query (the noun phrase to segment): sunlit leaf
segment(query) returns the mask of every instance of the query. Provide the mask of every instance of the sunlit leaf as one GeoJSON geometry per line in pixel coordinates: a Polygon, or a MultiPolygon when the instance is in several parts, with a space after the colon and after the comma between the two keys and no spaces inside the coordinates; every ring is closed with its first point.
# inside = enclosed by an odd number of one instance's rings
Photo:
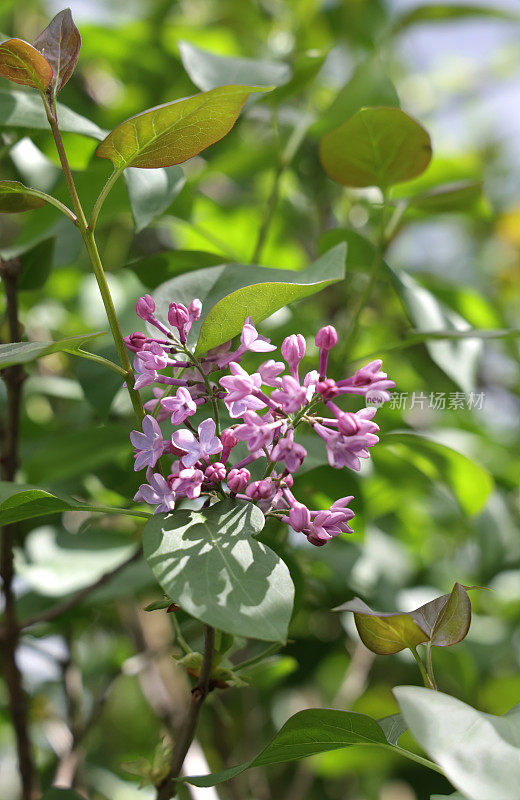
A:
{"type": "Polygon", "coordinates": [[[53,73],[51,85],[54,97],[67,82],[71,76],[77,63],[81,46],[81,36],[74,23],[70,9],[68,8],[59,12],[33,42],[33,46],[43,55],[51,66],[53,73]]]}
{"type": "Polygon", "coordinates": [[[324,136],[320,143],[320,160],[329,177],[342,185],[355,187],[376,186],[386,189],[394,184],[409,180],[424,172],[431,159],[431,144],[429,135],[416,121],[398,108],[384,107],[363,108],[347,121],[324,136]]]}
{"type": "Polygon", "coordinates": [[[440,597],[424,605],[412,612],[412,616],[419,626],[427,633],[432,645],[443,647],[454,645],[464,639],[468,632],[471,622],[471,603],[465,587],[456,582],[451,593],[440,597]]]}
{"type": "Polygon", "coordinates": [[[183,170],[177,166],[164,168],[143,170],[135,168],[129,168],[125,170],[124,175],[126,181],[130,202],[135,223],[136,232],[139,232],[149,225],[153,220],[163,214],[185,185],[185,178],[183,170]]]}
{"type": "Polygon", "coordinates": [[[179,49],[183,65],[194,84],[200,89],[204,91],[227,85],[234,84],[272,88],[287,83],[291,77],[291,68],[285,64],[273,61],[215,55],[188,42],[179,42],[179,49]]]}
{"type": "Polygon", "coordinates": [[[25,186],[19,181],[9,181],[0,181],[0,213],[17,213],[31,210],[42,207],[46,204],[46,200],[39,191],[25,186]]]}
{"type": "Polygon", "coordinates": [[[428,640],[427,634],[414,620],[411,614],[394,612],[373,612],[359,597],[338,607],[336,611],[353,611],[355,623],[361,639],[367,648],[376,654],[385,655],[397,653],[406,648],[414,648],[428,640]]]}
{"type": "Polygon", "coordinates": [[[163,591],[186,612],[205,623],[235,635],[270,641],[285,641],[293,604],[294,588],[287,566],[273,551],[252,537],[264,527],[264,517],[260,509],[250,503],[223,500],[208,508],[197,511],[177,510],[171,515],[158,514],[153,516],[145,526],[143,544],[146,559],[163,591]]]}
{"type": "Polygon", "coordinates": [[[72,337],[53,342],[19,342],[4,344],[0,345],[0,369],[15,364],[27,363],[55,352],[67,352],[76,355],[88,358],[90,354],[85,354],[82,350],[82,345],[88,341],[105,334],[102,332],[88,334],[72,337]]]}
{"type": "Polygon", "coordinates": [[[112,130],[96,150],[97,156],[111,160],[116,170],[120,171],[131,166],[145,168],[166,167],[181,163],[196,155],[225,136],[232,128],[246,100],[252,92],[266,91],[260,87],[244,86],[224,86],[190,97],[152,108],[125,121],[112,130]]]}
{"type": "MultiPolygon", "coordinates": [[[[0,126],[4,128],[24,128],[47,131],[50,127],[40,98],[37,94],[11,89],[2,89],[0,91],[0,126]]],[[[57,107],[57,114],[61,131],[74,133],[100,140],[106,136],[106,132],[94,123],[58,102],[57,107]]]]}
{"type": "Polygon", "coordinates": [[[53,70],[46,58],[32,45],[20,39],[12,38],[0,44],[0,76],[18,84],[25,85],[37,89],[42,92],[47,88],[53,77],[53,70]]]}
{"type": "Polygon", "coordinates": [[[480,712],[459,700],[445,694],[413,686],[402,686],[393,690],[412,735],[424,749],[441,767],[452,784],[469,800],[510,800],[517,795],[520,784],[520,710],[518,706],[502,717],[480,712]]]}

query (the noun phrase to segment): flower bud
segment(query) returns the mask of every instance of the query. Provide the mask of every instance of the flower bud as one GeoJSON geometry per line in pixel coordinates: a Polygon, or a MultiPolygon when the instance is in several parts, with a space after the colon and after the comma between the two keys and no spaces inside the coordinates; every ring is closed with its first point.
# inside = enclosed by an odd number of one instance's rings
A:
{"type": "Polygon", "coordinates": [[[281,346],[281,354],[289,366],[292,376],[296,377],[299,364],[306,352],[306,343],[304,337],[300,334],[293,334],[285,338],[281,346]]]}
{"type": "Polygon", "coordinates": [[[228,473],[227,480],[227,484],[231,492],[236,493],[242,493],[246,487],[251,477],[250,472],[244,468],[238,469],[234,468],[228,473]]]}
{"type": "Polygon", "coordinates": [[[214,464],[210,464],[205,471],[205,479],[210,482],[215,483],[220,482],[225,479],[226,475],[226,469],[225,465],[220,462],[215,462],[214,464]]]}
{"type": "Polygon", "coordinates": [[[230,450],[238,444],[239,440],[235,435],[232,428],[227,428],[222,431],[221,437],[221,441],[224,449],[228,449],[230,450]]]}
{"type": "Polygon", "coordinates": [[[132,352],[137,352],[141,350],[148,340],[145,334],[141,332],[135,332],[123,338],[128,349],[132,352]]]}
{"type": "Polygon", "coordinates": [[[274,488],[272,480],[268,478],[267,478],[254,482],[247,487],[246,492],[247,496],[255,500],[263,500],[270,499],[274,492],[274,488]]]}
{"type": "Polygon", "coordinates": [[[185,327],[189,320],[189,313],[187,308],[183,304],[173,302],[169,305],[168,316],[169,324],[178,329],[181,342],[184,343],[186,339],[185,327]]]}
{"type": "Polygon", "coordinates": [[[289,511],[289,523],[291,527],[294,530],[298,532],[304,531],[310,524],[311,520],[310,513],[306,506],[296,501],[289,511]]]}
{"type": "Polygon", "coordinates": [[[329,378],[322,381],[318,383],[316,387],[316,391],[321,395],[324,401],[330,400],[338,395],[338,390],[336,384],[334,380],[329,378]]]}
{"type": "Polygon", "coordinates": [[[147,322],[153,314],[155,310],[155,303],[153,299],[149,294],[145,294],[145,295],[139,298],[136,304],[136,311],[138,316],[147,322]]]}
{"type": "Polygon", "coordinates": [[[189,304],[188,310],[190,321],[195,321],[199,319],[201,315],[202,307],[202,303],[200,299],[196,298],[189,304]]]}
{"type": "Polygon", "coordinates": [[[332,325],[328,325],[323,327],[317,332],[315,341],[317,346],[321,349],[329,350],[337,344],[338,336],[335,329],[332,325]]]}

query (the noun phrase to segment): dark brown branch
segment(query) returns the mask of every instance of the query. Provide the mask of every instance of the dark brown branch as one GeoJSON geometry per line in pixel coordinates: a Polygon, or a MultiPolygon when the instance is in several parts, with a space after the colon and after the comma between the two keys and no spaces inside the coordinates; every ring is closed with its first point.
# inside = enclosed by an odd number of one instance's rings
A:
{"type": "Polygon", "coordinates": [[[209,692],[211,672],[212,668],[215,636],[215,631],[212,627],[205,625],[204,630],[205,643],[202,667],[197,684],[192,691],[190,705],[185,719],[176,739],[172,755],[169,775],[162,784],[157,787],[157,800],[169,800],[176,795],[176,787],[175,780],[180,774],[184,761],[195,736],[200,710],[209,692]]]}
{"type": "Polygon", "coordinates": [[[141,546],[124,562],[112,570],[104,574],[94,583],[80,590],[71,596],[51,607],[42,613],[29,618],[19,623],[19,630],[27,628],[36,624],[52,621],[73,608],[95,591],[109,583],[111,579],[121,572],[128,566],[139,559],[142,554],[142,549],[141,546]]]}
{"type": "MultiPolygon", "coordinates": [[[[32,800],[36,797],[37,782],[28,729],[27,701],[22,683],[22,678],[16,662],[19,632],[16,616],[15,598],[12,587],[14,573],[13,562],[13,547],[18,526],[13,524],[2,527],[2,539],[0,549],[0,572],[4,602],[4,615],[3,636],[1,642],[3,669],[9,697],[9,710],[15,732],[19,767],[22,785],[22,800],[32,800]]],[[[21,365],[14,365],[1,371],[7,392],[7,410],[3,436],[1,458],[1,476],[3,481],[14,481],[18,465],[18,446],[22,389],[25,374],[21,365]]],[[[21,267],[18,259],[0,262],[1,276],[5,287],[7,320],[11,342],[20,341],[20,328],[18,312],[17,285],[21,267]]]]}

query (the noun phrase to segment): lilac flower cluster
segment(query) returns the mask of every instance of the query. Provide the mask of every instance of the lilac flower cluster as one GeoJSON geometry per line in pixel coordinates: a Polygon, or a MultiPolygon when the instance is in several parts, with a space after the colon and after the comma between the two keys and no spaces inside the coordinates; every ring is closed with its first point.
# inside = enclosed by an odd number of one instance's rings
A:
{"type": "Polygon", "coordinates": [[[384,402],[390,398],[388,390],[396,385],[381,371],[382,361],[372,361],[347,379],[336,381],[326,376],[329,353],[339,339],[331,324],[319,329],[315,340],[319,351],[318,368],[300,376],[300,364],[306,353],[306,341],[300,333],[286,337],[281,347],[282,361],[266,360],[251,374],[239,364],[246,353],[270,354],[277,348],[259,334],[250,318],[245,319],[238,348],[232,352],[231,340],[198,358],[187,347],[187,333],[201,314],[202,304],[197,298],[187,307],[172,301],[168,313],[169,328],[155,317],[155,303],[148,294],[137,301],[137,314],[161,334],[156,338],[137,332],[125,338],[126,345],[135,355],[135,389],[152,386],[154,398],[146,402],[142,431],[133,431],[130,438],[135,450],[135,470],[146,468],[146,483],[141,485],[134,499],[155,506],[155,512],[172,512],[178,499],[205,496],[215,499],[228,495],[256,503],[266,515],[278,517],[318,547],[343,532],[352,533],[348,523],[355,514],[349,507],[352,496],[340,498],[327,510],[310,510],[292,494],[294,477],[308,453],[294,436],[300,426],[309,426],[324,442],[330,467],[360,470],[360,459],[369,458],[369,449],[377,443],[379,427],[373,420],[377,408],[368,407],[356,412],[344,411],[333,401],[344,395],[358,395],[384,402]],[[248,468],[260,459],[265,466],[262,478],[254,481],[248,468]],[[189,420],[204,405],[211,413],[195,428],[189,420]],[[166,478],[157,462],[164,454],[175,457],[166,478]],[[232,423],[220,431],[220,410],[223,402],[232,423]],[[241,441],[246,444],[247,454],[236,461],[231,454],[241,441]],[[165,439],[159,424],[169,419],[176,430],[165,439]],[[317,416],[316,409],[321,403],[329,416],[317,416]]]}

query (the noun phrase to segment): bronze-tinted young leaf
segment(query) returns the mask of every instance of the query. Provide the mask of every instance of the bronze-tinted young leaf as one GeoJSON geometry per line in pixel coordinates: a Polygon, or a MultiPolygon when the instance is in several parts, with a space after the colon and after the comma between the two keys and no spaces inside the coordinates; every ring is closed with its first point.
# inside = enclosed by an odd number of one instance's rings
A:
{"type": "Polygon", "coordinates": [[[8,79],[13,82],[43,91],[47,88],[53,77],[53,70],[46,58],[32,45],[20,39],[12,38],[0,44],[0,76],[8,79]]]}
{"type": "Polygon", "coordinates": [[[33,42],[33,46],[45,57],[53,70],[52,89],[55,96],[71,77],[77,63],[81,46],[81,36],[73,20],[71,12],[68,8],[57,14],[33,42]]]}
{"type": "Polygon", "coordinates": [[[352,600],[334,610],[341,611],[350,611],[354,613],[355,624],[361,639],[367,648],[378,655],[393,654],[407,648],[414,647],[428,640],[428,636],[408,613],[390,612],[373,612],[359,597],[352,600]]]}
{"type": "Polygon", "coordinates": [[[417,624],[427,633],[432,645],[443,647],[454,645],[464,639],[468,632],[471,621],[471,603],[465,587],[456,582],[451,593],[441,596],[410,613],[417,624]]]}
{"type": "Polygon", "coordinates": [[[96,153],[99,157],[110,159],[118,172],[130,166],[145,168],[167,167],[184,162],[225,136],[233,126],[246,100],[252,92],[266,91],[266,88],[233,85],[220,87],[183,99],[152,108],[125,121],[112,130],[97,148],[96,153]]]}
{"type": "Polygon", "coordinates": [[[0,181],[0,213],[17,213],[32,210],[44,206],[46,202],[41,193],[36,190],[26,187],[21,182],[15,181],[0,181]]]}
{"type": "Polygon", "coordinates": [[[424,171],[430,162],[432,151],[430,137],[421,125],[398,108],[380,106],[361,109],[343,124],[326,134],[320,141],[320,160],[327,174],[335,181],[346,186],[356,187],[377,186],[383,189],[416,177],[424,171]]]}

